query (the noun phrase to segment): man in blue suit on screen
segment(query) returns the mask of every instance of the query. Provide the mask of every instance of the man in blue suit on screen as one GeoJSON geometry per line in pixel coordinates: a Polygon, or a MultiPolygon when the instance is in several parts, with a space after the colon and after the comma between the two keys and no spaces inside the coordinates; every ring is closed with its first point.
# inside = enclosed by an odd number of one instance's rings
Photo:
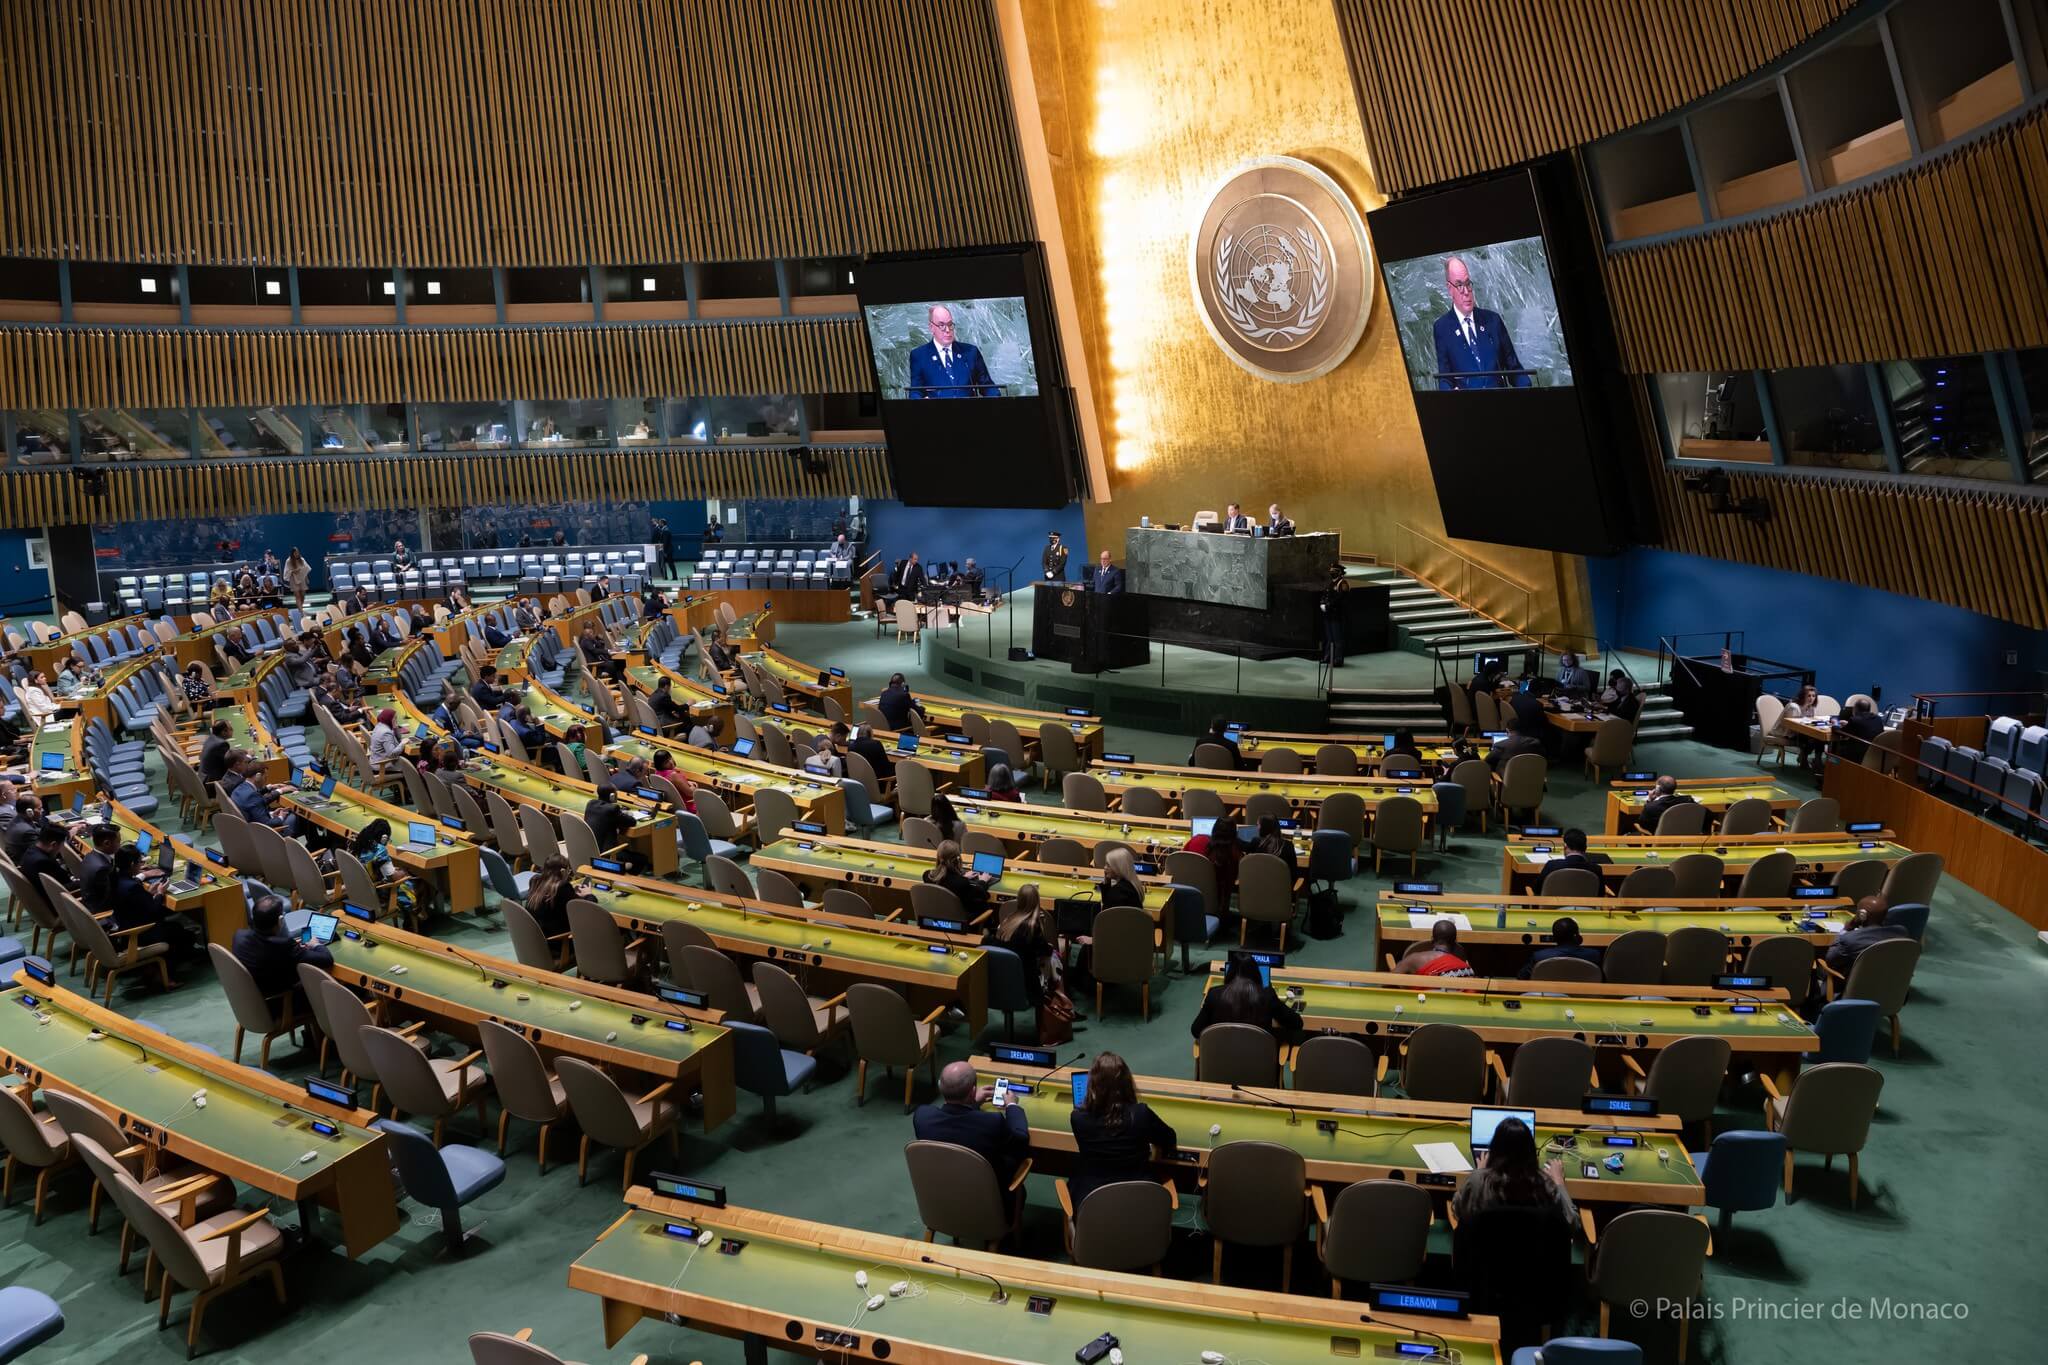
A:
{"type": "Polygon", "coordinates": [[[1433,330],[1437,362],[1437,387],[1441,390],[1458,390],[1532,386],[1534,377],[1523,368],[1500,314],[1475,307],[1473,288],[1465,262],[1452,256],[1446,260],[1445,277],[1452,308],[1436,320],[1433,330]]]}
{"type": "Polygon", "coordinates": [[[952,312],[941,304],[928,310],[931,341],[914,349],[909,357],[908,399],[993,397],[1000,394],[977,347],[956,341],[952,312]]]}

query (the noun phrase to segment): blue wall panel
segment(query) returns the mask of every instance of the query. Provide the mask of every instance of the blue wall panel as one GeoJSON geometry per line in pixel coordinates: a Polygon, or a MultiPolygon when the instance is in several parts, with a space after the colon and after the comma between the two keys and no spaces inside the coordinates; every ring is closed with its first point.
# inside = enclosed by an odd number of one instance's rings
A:
{"type": "Polygon", "coordinates": [[[1039,576],[1040,555],[1049,531],[1058,530],[1070,548],[1069,573],[1077,576],[1086,559],[1086,532],[1081,504],[1075,502],[1057,510],[932,508],[909,507],[895,501],[873,501],[862,504],[867,515],[869,551],[883,555],[886,564],[916,551],[926,561],[962,561],[972,556],[988,571],[991,587],[1004,587],[1002,571],[1017,560],[1016,583],[1024,584],[1039,576]]]}
{"type": "MultiPolygon", "coordinates": [[[[1638,547],[1621,556],[1587,560],[1597,624],[1602,641],[1654,651],[1661,635],[1739,629],[1748,652],[1816,670],[1819,690],[1839,698],[1881,686],[1887,705],[1908,705],[1913,692],[1987,691],[2040,685],[2040,671],[2048,666],[2048,634],[1953,607],[1845,582],[1711,558],[1638,547]],[[2004,663],[2008,650],[2017,655],[2017,664],[2004,663]]],[[[1710,642],[1697,639],[1682,642],[1688,654],[1710,649],[1710,642]]]]}
{"type": "Polygon", "coordinates": [[[51,610],[48,575],[45,569],[29,567],[28,544],[38,533],[19,530],[0,531],[0,615],[11,616],[39,615],[51,610]]]}

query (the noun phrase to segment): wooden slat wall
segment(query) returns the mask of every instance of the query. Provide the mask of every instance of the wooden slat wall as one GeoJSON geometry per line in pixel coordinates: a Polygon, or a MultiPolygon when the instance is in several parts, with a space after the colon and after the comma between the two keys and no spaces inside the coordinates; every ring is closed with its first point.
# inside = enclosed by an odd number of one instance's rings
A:
{"type": "Polygon", "coordinates": [[[1423,0],[1333,0],[1378,186],[1389,194],[1497,168],[1578,145],[1663,115],[1772,62],[1854,8],[1855,0],[1423,0]]]}
{"type": "Polygon", "coordinates": [[[2048,232],[2048,110],[2035,112],[1929,163],[1851,193],[1766,219],[1647,247],[1614,249],[1606,257],[1606,276],[1626,369],[1641,373],[1794,366],[2048,346],[2048,232]]]}
{"type": "Polygon", "coordinates": [[[1033,235],[993,10],[980,0],[431,0],[26,0],[0,6],[0,49],[20,56],[0,90],[0,254],[109,260],[367,266],[485,266],[761,259],[1016,241],[1033,235]]]}
{"type": "Polygon", "coordinates": [[[367,508],[485,505],[507,503],[717,497],[894,498],[886,452],[876,447],[810,447],[827,461],[824,473],[811,474],[787,451],[634,451],[584,455],[418,456],[401,459],[279,461],[234,465],[104,469],[106,493],[90,498],[70,471],[19,472],[0,477],[0,527],[37,528],[53,525],[367,508]]]}
{"type": "Polygon", "coordinates": [[[1956,606],[2034,628],[2048,628],[2048,500],[1987,490],[1981,494],[1939,489],[1919,490],[1855,479],[1730,472],[1732,494],[1740,498],[1760,497],[1772,504],[1773,518],[1760,526],[1735,516],[1709,514],[1704,496],[1684,492],[1679,471],[1660,467],[1652,479],[1664,532],[1664,548],[1836,579],[1956,606]]]}
{"type": "Polygon", "coordinates": [[[518,397],[617,397],[852,392],[873,388],[860,322],[836,319],[724,324],[578,327],[218,330],[0,326],[0,408],[250,406],[277,404],[485,400],[518,397]]]}

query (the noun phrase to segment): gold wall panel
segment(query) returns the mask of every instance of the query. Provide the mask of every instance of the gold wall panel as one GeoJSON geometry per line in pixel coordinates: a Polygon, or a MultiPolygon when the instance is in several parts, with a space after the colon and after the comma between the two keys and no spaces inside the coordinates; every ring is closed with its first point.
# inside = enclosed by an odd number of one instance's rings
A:
{"type": "Polygon", "coordinates": [[[1971,353],[2048,345],[2048,225],[2048,110],[2038,109],[1926,164],[1843,195],[1765,219],[1651,246],[1611,251],[1605,269],[1625,366],[1633,372],[1656,373],[1724,368],[1766,368],[1971,353]]]}
{"type": "Polygon", "coordinates": [[[1114,5],[1054,0],[1034,7],[1027,26],[1046,140],[1078,290],[1085,346],[1107,445],[1112,502],[1087,508],[1090,548],[1122,551],[1125,529],[1142,516],[1181,522],[1236,498],[1258,511],[1278,500],[1302,526],[1338,529],[1345,547],[1407,564],[1447,586],[1460,581],[1534,630],[1591,630],[1582,562],[1572,556],[1447,540],[1387,304],[1377,287],[1367,333],[1345,364],[1314,382],[1280,385],[1246,374],[1213,343],[1196,312],[1189,285],[1188,238],[1207,196],[1230,169],[1254,156],[1291,153],[1318,164],[1348,189],[1363,212],[1382,202],[1364,172],[1365,146],[1340,54],[1338,26],[1327,0],[1132,0],[1114,5]]]}
{"type": "Polygon", "coordinates": [[[105,476],[105,494],[92,497],[71,470],[16,472],[0,478],[0,527],[30,529],[56,525],[367,508],[448,507],[524,502],[755,497],[893,499],[886,452],[880,448],[812,446],[827,461],[823,473],[808,473],[789,452],[780,450],[640,451],[578,455],[430,456],[361,460],[284,460],[228,466],[91,467],[105,476]]]}
{"type": "Polygon", "coordinates": [[[0,408],[240,406],[591,397],[709,396],[868,391],[873,383],[862,327],[856,318],[717,324],[559,327],[216,330],[32,326],[0,328],[0,408]]]}
{"type": "Polygon", "coordinates": [[[1509,165],[1581,144],[1659,117],[1774,61],[1855,7],[1859,0],[1335,0],[1335,10],[1373,169],[1383,190],[1392,194],[1509,165]]]}
{"type": "Polygon", "coordinates": [[[367,266],[483,266],[761,259],[1025,240],[1030,224],[993,10],[977,0],[545,0],[18,0],[0,7],[0,49],[17,56],[0,91],[0,253],[107,260],[367,266]]]}
{"type": "Polygon", "coordinates": [[[1763,525],[1707,513],[1705,497],[1683,491],[1679,471],[1664,469],[1652,481],[1665,533],[1663,548],[1832,578],[1947,604],[2039,629],[2048,627],[2048,500],[1988,491],[1981,494],[1912,489],[1854,479],[1731,472],[1732,493],[1739,498],[1761,497],[1772,504],[1773,518],[1763,525]]]}

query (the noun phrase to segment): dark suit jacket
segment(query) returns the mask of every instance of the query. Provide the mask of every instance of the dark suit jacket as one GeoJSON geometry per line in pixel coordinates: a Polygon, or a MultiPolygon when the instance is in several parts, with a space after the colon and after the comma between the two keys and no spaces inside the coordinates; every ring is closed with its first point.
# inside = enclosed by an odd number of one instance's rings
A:
{"type": "Polygon", "coordinates": [[[1835,751],[1844,761],[1861,762],[1867,751],[1870,742],[1884,731],[1884,721],[1875,711],[1865,714],[1851,714],[1835,738],[1835,751]]]}
{"type": "Polygon", "coordinates": [[[1120,567],[1112,565],[1106,568],[1097,566],[1094,573],[1093,590],[1106,594],[1122,593],[1125,587],[1125,571],[1120,567]]]}
{"type": "Polygon", "coordinates": [[[1240,1019],[1225,1017],[1216,1007],[1222,991],[1214,989],[1206,994],[1196,1017],[1191,1026],[1191,1033],[1198,1041],[1203,1030],[1214,1023],[1243,1022],[1261,1026],[1283,1037],[1300,1029],[1303,1023],[1300,1014],[1281,1000],[1277,992],[1267,986],[1262,999],[1264,1018],[1240,1019]]]}
{"type": "MultiPolygon", "coordinates": [[[[1227,737],[1213,732],[1204,735],[1196,741],[1197,748],[1204,744],[1214,744],[1229,750],[1235,765],[1242,767],[1242,755],[1237,742],[1227,737]]],[[[1191,766],[1195,763],[1192,751],[1188,761],[1191,766]]]]}
{"type": "Polygon", "coordinates": [[[1577,695],[1592,692],[1597,682],[1597,676],[1582,667],[1575,667],[1570,669],[1560,669],[1557,680],[1560,690],[1577,695]]]}
{"type": "Polygon", "coordinates": [[[48,875],[60,886],[68,890],[76,891],[76,884],[70,872],[58,858],[44,851],[40,846],[31,845],[17,862],[19,870],[36,890],[42,891],[42,875],[48,875]]]}
{"type": "Polygon", "coordinates": [[[1472,316],[1476,334],[1472,343],[1466,342],[1455,309],[1440,316],[1433,326],[1438,390],[1457,390],[1532,386],[1533,378],[1530,374],[1506,375],[1491,372],[1515,370],[1523,367],[1501,316],[1491,310],[1474,308],[1472,316]]]}
{"type": "Polygon", "coordinates": [[[1553,958],[1570,957],[1586,961],[1597,966],[1601,959],[1601,950],[1580,945],[1567,947],[1553,944],[1539,948],[1533,952],[1518,974],[1520,979],[1532,979],[1536,964],[1553,958]]]}
{"type": "Polygon", "coordinates": [[[1265,536],[1270,537],[1292,536],[1296,534],[1296,526],[1293,520],[1282,517],[1278,522],[1269,520],[1265,525],[1265,536]]]}
{"type": "Polygon", "coordinates": [[[1255,524],[1251,518],[1247,515],[1240,513],[1236,518],[1225,518],[1224,529],[1226,533],[1250,534],[1255,524]]]}
{"type": "Polygon", "coordinates": [[[1887,923],[1879,925],[1848,929],[1826,950],[1825,958],[1826,964],[1846,977],[1862,952],[1877,943],[1910,937],[1910,932],[1902,926],[1887,923]]]}
{"type": "Polygon", "coordinates": [[[221,737],[209,735],[202,748],[197,770],[205,782],[217,782],[223,779],[228,756],[233,749],[230,741],[221,737]]]}
{"type": "Polygon", "coordinates": [[[1611,863],[1611,859],[1605,854],[1580,854],[1576,852],[1569,852],[1548,862],[1538,880],[1536,894],[1544,895],[1543,887],[1554,872],[1567,868],[1574,868],[1594,871],[1598,876],[1598,866],[1611,863]]]}
{"type": "Polygon", "coordinates": [[[103,913],[110,908],[115,879],[112,858],[95,850],[86,854],[82,860],[79,873],[79,893],[82,903],[95,914],[103,913]]]}
{"type": "Polygon", "coordinates": [[[908,728],[910,714],[915,711],[922,715],[924,711],[907,688],[893,687],[884,690],[877,699],[877,706],[890,728],[898,731],[908,728]]]}
{"type": "Polygon", "coordinates": [[[1069,549],[1063,542],[1056,547],[1049,541],[1042,552],[1041,565],[1044,575],[1051,580],[1064,578],[1066,565],[1069,555],[1069,549]]]}
{"type": "Polygon", "coordinates": [[[914,1132],[918,1140],[952,1143],[980,1153],[991,1162],[999,1181],[1006,1185],[1029,1148],[1029,1131],[1021,1105],[1013,1104],[1001,1110],[985,1110],[967,1105],[945,1104],[924,1104],[913,1115],[914,1132]]]}
{"type": "Polygon", "coordinates": [[[859,754],[871,765],[878,780],[886,780],[893,777],[894,765],[887,749],[871,736],[864,735],[860,738],[852,741],[847,745],[849,752],[859,754]]]}
{"type": "Polygon", "coordinates": [[[611,849],[625,842],[627,832],[631,827],[631,820],[617,803],[593,799],[586,806],[582,816],[590,827],[600,850],[611,849]]]}
{"type": "Polygon", "coordinates": [[[993,397],[999,393],[979,351],[975,346],[956,340],[951,348],[951,365],[942,364],[936,344],[928,342],[914,349],[910,354],[907,397],[911,399],[993,397]]]}
{"type": "Polygon", "coordinates": [[[899,591],[902,596],[916,597],[925,589],[928,576],[923,564],[907,564],[901,578],[899,591]]]}
{"type": "Polygon", "coordinates": [[[247,969],[265,996],[279,995],[294,989],[299,985],[296,970],[297,963],[308,962],[325,969],[332,966],[333,959],[327,947],[306,945],[287,935],[265,937],[249,926],[235,931],[232,942],[232,953],[247,969]]]}
{"type": "Polygon", "coordinates": [[[1682,791],[1666,796],[1652,796],[1645,804],[1638,820],[1639,829],[1647,833],[1654,834],[1662,817],[1667,811],[1676,806],[1692,803],[1693,798],[1682,791]]]}
{"type": "Polygon", "coordinates": [[[1493,746],[1487,754],[1486,763],[1497,772],[1501,771],[1510,759],[1524,753],[1542,754],[1544,750],[1541,742],[1533,736],[1517,731],[1493,746]]]}
{"type": "Polygon", "coordinates": [[[1176,1132],[1141,1101],[1126,1110],[1120,1123],[1113,1126],[1083,1109],[1072,1110],[1069,1122],[1076,1141],[1076,1158],[1069,1190],[1077,1211],[1087,1194],[1102,1186],[1120,1181],[1151,1178],[1149,1165],[1153,1149],[1162,1148],[1170,1154],[1178,1144],[1176,1132]]]}

